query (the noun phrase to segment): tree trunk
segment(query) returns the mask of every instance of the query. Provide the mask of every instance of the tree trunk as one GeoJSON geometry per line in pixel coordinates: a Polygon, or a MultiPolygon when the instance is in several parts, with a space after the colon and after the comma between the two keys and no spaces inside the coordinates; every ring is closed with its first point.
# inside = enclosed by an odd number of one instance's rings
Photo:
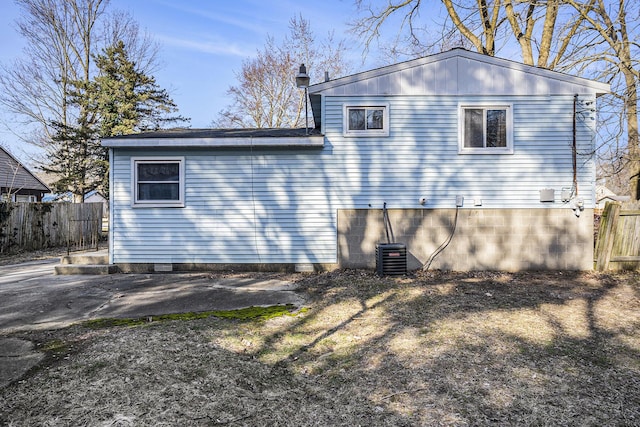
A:
{"type": "Polygon", "coordinates": [[[625,81],[627,86],[625,104],[627,127],[627,146],[629,161],[628,167],[631,172],[630,181],[630,194],[632,201],[636,201],[640,200],[640,144],[638,131],[637,90],[637,81],[634,75],[627,71],[625,74],[625,81]]]}

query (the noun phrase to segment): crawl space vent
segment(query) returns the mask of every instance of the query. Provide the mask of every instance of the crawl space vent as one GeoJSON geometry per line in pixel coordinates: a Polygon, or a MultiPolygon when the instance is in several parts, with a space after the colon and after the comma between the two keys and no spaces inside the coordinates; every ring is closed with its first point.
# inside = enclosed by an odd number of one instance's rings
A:
{"type": "Polygon", "coordinates": [[[381,243],[376,245],[376,270],[378,275],[405,275],[407,270],[406,255],[406,245],[398,243],[389,243],[383,244],[381,243]]]}

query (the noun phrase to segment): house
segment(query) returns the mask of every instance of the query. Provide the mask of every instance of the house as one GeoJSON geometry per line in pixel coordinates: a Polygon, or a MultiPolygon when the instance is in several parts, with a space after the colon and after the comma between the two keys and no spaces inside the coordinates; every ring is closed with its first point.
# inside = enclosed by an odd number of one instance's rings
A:
{"type": "Polygon", "coordinates": [[[109,207],[108,206],[108,201],[106,197],[100,192],[97,190],[93,190],[88,192],[84,195],[84,202],[87,203],[101,203],[105,204],[105,208],[109,207]]]}
{"type": "Polygon", "coordinates": [[[102,211],[102,232],[107,234],[108,230],[109,206],[108,199],[100,192],[97,190],[93,190],[88,192],[84,196],[84,203],[102,203],[103,206],[102,211]]]}
{"type": "Polygon", "coordinates": [[[103,144],[111,150],[110,261],[125,271],[179,270],[226,266],[320,268],[375,266],[376,244],[387,242],[382,209],[386,205],[394,240],[406,245],[408,268],[463,270],[591,269],[593,265],[593,211],[596,203],[594,150],[596,97],[607,93],[610,85],[459,49],[311,85],[308,89],[314,124],[313,129],[191,129],[153,132],[104,139],[103,144]]]}
{"type": "Polygon", "coordinates": [[[600,212],[603,210],[607,202],[630,202],[630,196],[621,196],[616,194],[604,185],[596,185],[596,205],[595,209],[600,212]]]}
{"type": "MultiPolygon", "coordinates": [[[[108,231],[109,204],[107,198],[99,191],[94,189],[84,194],[83,203],[102,203],[103,207],[102,209],[103,223],[103,232],[108,231]]],[[[42,200],[44,202],[55,202],[72,203],[77,199],[71,191],[58,194],[53,194],[55,193],[45,195],[42,200]]]]}
{"type": "Polygon", "coordinates": [[[69,191],[62,193],[51,193],[44,196],[42,200],[43,202],[52,203],[61,203],[63,202],[68,203],[72,203],[74,198],[73,197],[73,193],[69,191]]]}
{"type": "MultiPolygon", "coordinates": [[[[54,193],[46,195],[43,199],[43,201],[50,202],[64,202],[73,203],[76,198],[71,191],[67,191],[59,194],[54,193]]],[[[107,198],[102,195],[98,190],[92,190],[84,194],[84,203],[104,203],[105,205],[109,204],[107,198]]]]}
{"type": "MultiPolygon", "coordinates": [[[[108,199],[99,191],[94,189],[84,194],[84,203],[103,203],[103,217],[108,219],[108,210],[109,206],[108,199]]],[[[63,193],[57,194],[54,193],[45,195],[42,200],[44,202],[60,202],[73,203],[76,198],[71,191],[68,191],[63,193]]]]}
{"type": "Polygon", "coordinates": [[[7,150],[0,146],[0,200],[3,201],[9,200],[15,202],[40,202],[45,194],[50,192],[50,189],[39,179],[25,167],[12,155],[7,150]]]}

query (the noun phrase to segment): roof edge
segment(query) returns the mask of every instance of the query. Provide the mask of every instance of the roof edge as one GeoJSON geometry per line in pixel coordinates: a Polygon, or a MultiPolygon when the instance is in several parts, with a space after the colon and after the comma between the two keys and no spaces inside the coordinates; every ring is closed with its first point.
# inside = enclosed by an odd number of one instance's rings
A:
{"type": "Polygon", "coordinates": [[[483,54],[457,47],[450,50],[385,66],[320,83],[314,84],[309,87],[309,93],[317,94],[323,91],[367,79],[372,78],[456,57],[461,57],[487,63],[493,65],[503,66],[507,65],[513,69],[544,77],[560,80],[593,88],[598,96],[610,93],[610,84],[569,74],[525,64],[512,60],[483,54]]]}
{"type": "Polygon", "coordinates": [[[44,191],[51,192],[51,189],[40,179],[36,176],[18,160],[6,149],[4,147],[0,146],[0,150],[1,150],[9,157],[21,168],[26,172],[33,178],[42,185],[45,189],[44,191]]]}
{"type": "Polygon", "coordinates": [[[324,135],[309,135],[302,137],[273,137],[269,138],[263,137],[218,138],[188,137],[160,138],[119,138],[113,137],[102,141],[102,145],[109,148],[128,148],[147,147],[170,148],[174,147],[187,148],[266,148],[289,147],[307,147],[311,148],[324,146],[324,135]]]}

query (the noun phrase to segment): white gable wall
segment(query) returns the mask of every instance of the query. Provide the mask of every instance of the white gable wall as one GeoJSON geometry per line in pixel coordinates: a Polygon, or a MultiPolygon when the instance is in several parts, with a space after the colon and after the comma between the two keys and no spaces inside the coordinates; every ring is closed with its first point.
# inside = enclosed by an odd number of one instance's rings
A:
{"type": "Polygon", "coordinates": [[[448,52],[402,63],[332,81],[311,86],[310,93],[321,93],[325,96],[368,96],[391,95],[398,96],[435,95],[442,96],[485,95],[498,96],[521,95],[590,95],[607,93],[608,85],[559,73],[533,67],[505,60],[457,49],[448,52]]]}

